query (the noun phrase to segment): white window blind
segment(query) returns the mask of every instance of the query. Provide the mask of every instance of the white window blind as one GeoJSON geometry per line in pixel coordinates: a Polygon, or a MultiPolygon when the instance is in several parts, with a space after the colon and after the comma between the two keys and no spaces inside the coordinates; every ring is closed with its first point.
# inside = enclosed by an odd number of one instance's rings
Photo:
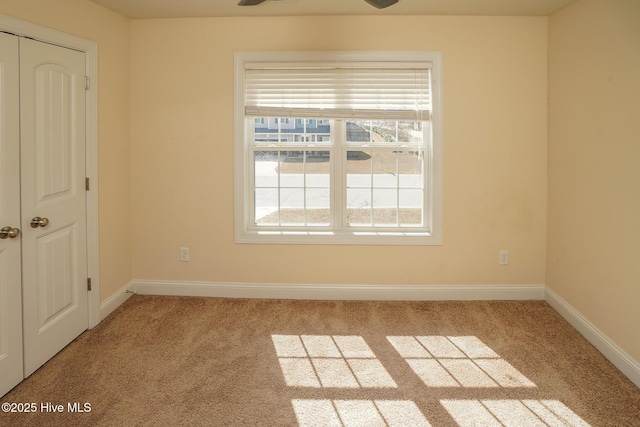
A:
{"type": "Polygon", "coordinates": [[[245,68],[245,115],[257,117],[288,117],[311,118],[388,120],[426,121],[431,119],[430,63],[418,63],[338,64],[268,64],[246,63],[245,68]]]}

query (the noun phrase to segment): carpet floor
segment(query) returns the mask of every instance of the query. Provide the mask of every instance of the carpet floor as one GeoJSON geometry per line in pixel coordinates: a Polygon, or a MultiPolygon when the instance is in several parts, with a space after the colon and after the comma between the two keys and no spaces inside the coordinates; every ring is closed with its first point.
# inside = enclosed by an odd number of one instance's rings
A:
{"type": "Polygon", "coordinates": [[[640,426],[640,391],[544,301],[416,302],[310,301],[200,298],[134,295],[94,329],[87,331],[2,398],[0,402],[35,404],[35,413],[0,413],[0,425],[60,426],[201,425],[224,426],[392,426],[640,426]]]}

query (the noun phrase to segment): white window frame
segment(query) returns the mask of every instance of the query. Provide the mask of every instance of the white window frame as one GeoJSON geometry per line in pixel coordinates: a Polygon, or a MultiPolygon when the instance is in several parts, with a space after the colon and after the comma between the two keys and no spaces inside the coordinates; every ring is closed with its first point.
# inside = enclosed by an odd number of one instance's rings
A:
{"type": "MultiPolygon", "coordinates": [[[[374,245],[441,245],[443,234],[442,225],[443,147],[442,138],[442,52],[369,52],[235,52],[235,66],[234,177],[234,231],[236,243],[261,244],[351,244],[374,245]],[[252,62],[264,63],[269,62],[310,62],[313,61],[338,62],[356,62],[360,61],[379,62],[424,62],[431,65],[431,91],[432,115],[430,123],[431,129],[431,144],[426,149],[427,160],[426,195],[425,205],[427,222],[425,232],[405,231],[401,228],[390,230],[363,230],[353,227],[347,229],[331,230],[307,228],[303,229],[290,229],[284,226],[276,230],[272,228],[263,230],[250,224],[252,201],[251,150],[249,137],[250,133],[245,116],[245,67],[252,62]]],[[[332,146],[333,157],[339,152],[332,146]]],[[[332,173],[332,185],[335,180],[332,173]]]]}

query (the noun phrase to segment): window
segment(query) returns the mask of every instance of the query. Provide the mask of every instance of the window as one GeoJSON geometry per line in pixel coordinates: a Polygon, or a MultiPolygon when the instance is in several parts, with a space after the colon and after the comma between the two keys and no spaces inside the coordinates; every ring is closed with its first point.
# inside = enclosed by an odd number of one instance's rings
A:
{"type": "Polygon", "coordinates": [[[440,54],[423,52],[262,52],[236,54],[235,219],[236,242],[241,243],[342,244],[384,244],[389,245],[442,244],[442,157],[440,91],[440,54]]]}

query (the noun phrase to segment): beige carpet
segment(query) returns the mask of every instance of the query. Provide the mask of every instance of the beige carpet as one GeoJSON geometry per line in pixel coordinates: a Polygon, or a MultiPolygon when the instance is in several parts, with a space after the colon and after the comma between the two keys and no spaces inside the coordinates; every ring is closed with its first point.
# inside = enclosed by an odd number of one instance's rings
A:
{"type": "Polygon", "coordinates": [[[640,426],[640,391],[544,302],[339,302],[260,300],[139,296],[135,295],[92,331],[87,331],[24,382],[1,398],[1,402],[36,403],[38,411],[30,414],[0,414],[1,425],[104,425],[325,426],[450,426],[485,425],[508,426],[640,426]],[[44,412],[47,403],[64,406],[61,413],[44,412]]]}

